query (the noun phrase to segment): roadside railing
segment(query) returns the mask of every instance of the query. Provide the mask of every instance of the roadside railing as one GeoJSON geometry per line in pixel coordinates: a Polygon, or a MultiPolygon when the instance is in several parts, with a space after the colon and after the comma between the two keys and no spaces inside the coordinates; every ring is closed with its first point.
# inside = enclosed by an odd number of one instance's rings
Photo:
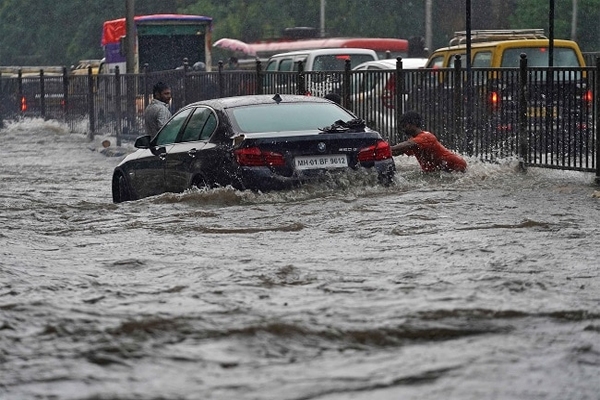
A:
{"type": "Polygon", "coordinates": [[[599,178],[599,143],[597,139],[597,125],[600,103],[598,98],[600,67],[570,68],[530,68],[524,56],[516,68],[472,68],[467,72],[458,56],[453,68],[408,70],[402,68],[402,60],[398,59],[396,69],[388,71],[351,71],[349,61],[344,71],[303,71],[302,65],[294,72],[264,71],[258,60],[255,70],[232,71],[224,69],[221,62],[215,72],[194,71],[186,67],[176,70],[130,74],[94,75],[90,69],[87,75],[70,75],[65,68],[61,74],[52,74],[0,76],[0,118],[19,118],[31,116],[63,120],[75,131],[85,130],[91,138],[96,134],[114,135],[119,143],[143,134],[143,111],[152,98],[152,85],[161,80],[173,88],[172,110],[177,110],[189,103],[212,98],[253,94],[299,94],[319,96],[335,93],[341,104],[366,121],[368,126],[378,130],[389,142],[396,143],[405,139],[397,124],[398,116],[407,110],[418,110],[424,117],[427,130],[432,131],[448,148],[488,161],[509,157],[517,157],[523,167],[532,166],[592,172],[599,178]]]}

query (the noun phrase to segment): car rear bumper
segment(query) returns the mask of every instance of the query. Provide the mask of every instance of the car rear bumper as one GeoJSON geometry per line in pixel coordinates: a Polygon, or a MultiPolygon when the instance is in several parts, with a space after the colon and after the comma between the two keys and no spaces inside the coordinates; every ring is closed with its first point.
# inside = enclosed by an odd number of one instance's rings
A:
{"type": "MultiPolygon", "coordinates": [[[[288,176],[280,174],[268,167],[241,167],[239,181],[241,185],[240,189],[245,189],[263,191],[273,191],[291,189],[299,186],[305,183],[317,181],[325,179],[333,174],[343,173],[351,170],[345,168],[341,169],[315,170],[295,172],[288,176]]],[[[377,173],[379,183],[387,185],[390,184],[395,173],[395,164],[392,158],[384,160],[370,162],[360,166],[377,173]]]]}

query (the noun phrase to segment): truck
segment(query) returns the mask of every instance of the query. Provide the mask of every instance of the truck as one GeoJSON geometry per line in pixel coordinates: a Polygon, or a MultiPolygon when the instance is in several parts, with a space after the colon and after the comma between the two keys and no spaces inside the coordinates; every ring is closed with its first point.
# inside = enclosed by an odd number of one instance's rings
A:
{"type": "MultiPolygon", "coordinates": [[[[138,73],[143,71],[145,66],[151,71],[162,71],[175,69],[183,65],[183,60],[187,59],[190,66],[197,62],[203,62],[209,72],[212,64],[212,18],[206,16],[178,14],[156,14],[150,15],[134,16],[135,29],[134,72],[138,73]]],[[[105,21],[103,25],[101,43],[104,53],[104,61],[100,69],[101,74],[113,74],[117,65],[123,74],[126,70],[126,18],[105,21]]]]}
{"type": "MultiPolygon", "coordinates": [[[[207,71],[211,71],[212,59],[212,18],[200,15],[176,14],[154,14],[134,16],[134,24],[133,75],[124,76],[127,71],[127,45],[130,41],[127,37],[127,19],[123,18],[105,21],[102,27],[101,43],[103,50],[103,58],[97,74],[94,79],[95,104],[94,108],[98,125],[109,124],[122,118],[126,118],[128,127],[132,129],[137,124],[133,121],[138,119],[138,126],[145,107],[151,99],[150,91],[154,80],[162,80],[173,87],[177,87],[180,83],[183,68],[186,61],[191,68],[195,63],[204,64],[207,71]],[[143,72],[152,73],[152,82],[146,82],[143,78],[143,72]],[[122,78],[115,79],[117,68],[122,78]]],[[[180,106],[181,99],[173,98],[174,107],[180,106]]],[[[78,83],[85,85],[85,80],[78,83]]]]}

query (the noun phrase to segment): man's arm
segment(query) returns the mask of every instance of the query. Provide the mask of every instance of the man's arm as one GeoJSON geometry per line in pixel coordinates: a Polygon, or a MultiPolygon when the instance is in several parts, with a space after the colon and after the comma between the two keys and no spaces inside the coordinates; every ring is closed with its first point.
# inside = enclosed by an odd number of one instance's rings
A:
{"type": "Polygon", "coordinates": [[[400,155],[405,153],[411,150],[417,149],[418,145],[411,139],[409,139],[405,141],[397,144],[393,146],[391,146],[392,154],[394,156],[400,155]]]}

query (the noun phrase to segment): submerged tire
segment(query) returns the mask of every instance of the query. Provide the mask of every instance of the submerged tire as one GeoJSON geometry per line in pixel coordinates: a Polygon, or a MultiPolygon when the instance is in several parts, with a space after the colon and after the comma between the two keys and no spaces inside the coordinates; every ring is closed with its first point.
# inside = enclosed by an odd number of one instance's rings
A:
{"type": "Polygon", "coordinates": [[[389,170],[381,172],[378,175],[378,183],[384,187],[388,187],[392,185],[394,181],[395,171],[396,170],[389,170]]]}
{"type": "Polygon", "coordinates": [[[194,179],[193,187],[194,187],[200,190],[207,190],[212,188],[211,184],[202,176],[196,176],[194,179]]]}
{"type": "Polygon", "coordinates": [[[113,179],[113,203],[119,203],[129,201],[133,200],[132,199],[130,191],[124,176],[120,174],[113,179]]]}

